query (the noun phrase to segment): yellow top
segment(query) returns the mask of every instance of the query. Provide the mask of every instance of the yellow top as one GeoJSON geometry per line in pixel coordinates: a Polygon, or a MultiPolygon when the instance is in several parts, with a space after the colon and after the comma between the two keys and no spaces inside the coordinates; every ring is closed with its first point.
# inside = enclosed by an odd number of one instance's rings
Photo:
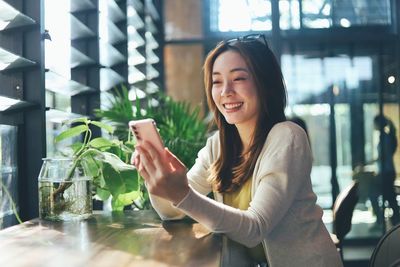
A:
{"type": "MultiPolygon", "coordinates": [[[[241,210],[247,210],[249,206],[251,199],[251,192],[252,178],[249,178],[242,186],[242,187],[234,192],[224,193],[223,198],[224,204],[228,205],[241,210]]],[[[248,251],[251,257],[257,262],[266,262],[265,252],[261,243],[253,248],[249,248],[248,251]]]]}

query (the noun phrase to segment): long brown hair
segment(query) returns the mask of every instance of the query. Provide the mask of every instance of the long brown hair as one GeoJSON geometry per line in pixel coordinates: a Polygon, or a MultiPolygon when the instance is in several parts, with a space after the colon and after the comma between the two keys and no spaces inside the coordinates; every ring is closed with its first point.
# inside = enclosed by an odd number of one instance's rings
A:
{"type": "Polygon", "coordinates": [[[267,45],[257,40],[249,42],[222,42],[215,47],[208,55],[204,64],[204,79],[207,99],[209,107],[214,116],[214,120],[219,130],[220,144],[220,154],[218,158],[211,166],[211,173],[209,179],[218,192],[233,192],[242,186],[251,176],[268,134],[271,129],[275,124],[286,120],[284,112],[286,104],[286,91],[281,70],[279,65],[274,55],[267,45]],[[213,100],[211,91],[213,86],[212,75],[214,63],[217,57],[227,51],[234,51],[240,54],[245,61],[254,79],[258,96],[260,103],[260,113],[258,117],[257,127],[254,132],[248,151],[243,151],[242,143],[238,132],[235,125],[228,124],[224,117],[217,108],[213,100]]]}

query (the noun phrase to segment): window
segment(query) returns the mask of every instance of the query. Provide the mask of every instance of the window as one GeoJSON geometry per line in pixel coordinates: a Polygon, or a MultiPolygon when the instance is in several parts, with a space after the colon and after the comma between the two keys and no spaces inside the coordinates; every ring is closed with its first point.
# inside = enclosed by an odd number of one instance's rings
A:
{"type": "Polygon", "coordinates": [[[268,0],[210,0],[210,25],[211,31],[216,32],[241,31],[272,31],[271,6],[271,2],[268,0]]]}
{"type": "Polygon", "coordinates": [[[327,57],[322,60],[321,58],[301,55],[283,55],[281,60],[282,64],[282,69],[286,83],[288,92],[288,97],[291,105],[305,101],[314,95],[322,95],[331,84],[345,84],[347,89],[353,89],[358,88],[360,81],[370,81],[372,78],[372,58],[365,56],[357,56],[352,59],[345,55],[338,55],[335,57],[327,57]]]}
{"type": "Polygon", "coordinates": [[[299,29],[300,27],[300,9],[299,0],[281,0],[280,2],[279,0],[280,20],[280,28],[284,30],[291,29],[299,29]]]}
{"type": "Polygon", "coordinates": [[[300,13],[302,13],[302,27],[307,28],[315,28],[346,27],[369,25],[390,25],[391,20],[390,11],[390,0],[327,0],[279,0],[280,18],[280,27],[285,30],[290,29],[300,29],[300,13]]]}
{"type": "Polygon", "coordinates": [[[0,174],[2,186],[0,188],[0,229],[5,226],[8,226],[12,224],[13,214],[12,206],[8,195],[4,188],[5,187],[12,197],[17,206],[18,201],[17,196],[17,151],[17,126],[0,125],[0,174]]]}

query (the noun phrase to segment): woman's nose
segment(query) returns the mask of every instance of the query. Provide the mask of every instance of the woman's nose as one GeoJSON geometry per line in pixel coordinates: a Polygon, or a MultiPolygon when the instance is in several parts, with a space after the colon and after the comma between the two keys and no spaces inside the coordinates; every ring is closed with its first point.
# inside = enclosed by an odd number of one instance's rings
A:
{"type": "Polygon", "coordinates": [[[223,87],[221,92],[221,96],[228,96],[233,94],[233,90],[232,85],[230,82],[226,82],[223,87]]]}

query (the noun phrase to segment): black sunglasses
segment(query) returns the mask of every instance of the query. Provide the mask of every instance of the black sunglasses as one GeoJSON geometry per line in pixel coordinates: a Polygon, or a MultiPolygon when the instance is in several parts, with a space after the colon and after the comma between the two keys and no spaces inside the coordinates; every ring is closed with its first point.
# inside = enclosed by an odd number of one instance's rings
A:
{"type": "Polygon", "coordinates": [[[245,42],[243,43],[250,42],[260,42],[264,44],[265,46],[269,48],[267,41],[264,34],[250,34],[244,36],[230,39],[222,41],[223,44],[233,44],[239,42],[245,42]]]}

